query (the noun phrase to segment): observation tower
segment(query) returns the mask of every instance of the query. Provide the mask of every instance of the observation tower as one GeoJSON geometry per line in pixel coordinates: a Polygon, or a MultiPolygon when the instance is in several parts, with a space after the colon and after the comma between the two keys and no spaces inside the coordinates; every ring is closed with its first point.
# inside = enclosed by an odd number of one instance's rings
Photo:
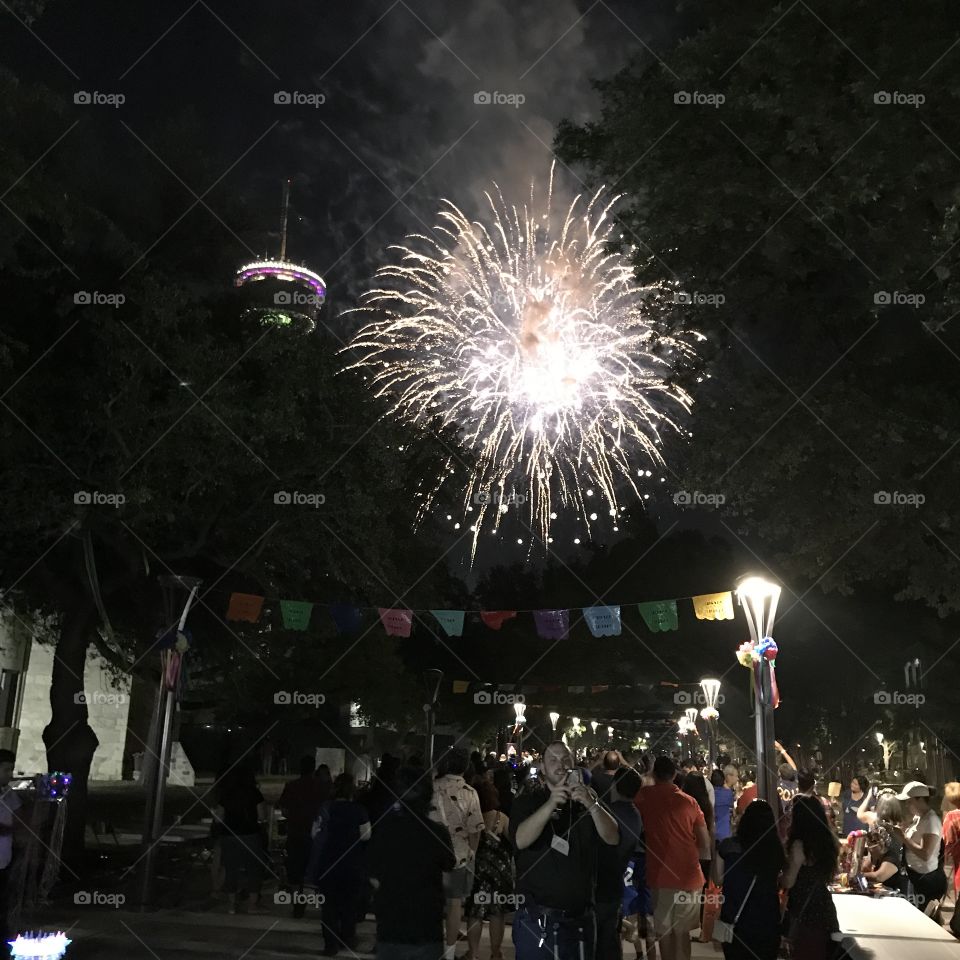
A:
{"type": "Polygon", "coordinates": [[[290,179],[284,183],[281,222],[281,241],[279,257],[275,259],[264,259],[245,264],[235,273],[235,286],[244,290],[247,305],[243,316],[257,316],[261,323],[293,327],[304,333],[312,332],[325,297],[326,285],[321,276],[305,266],[289,261],[286,256],[290,187],[290,179]]]}

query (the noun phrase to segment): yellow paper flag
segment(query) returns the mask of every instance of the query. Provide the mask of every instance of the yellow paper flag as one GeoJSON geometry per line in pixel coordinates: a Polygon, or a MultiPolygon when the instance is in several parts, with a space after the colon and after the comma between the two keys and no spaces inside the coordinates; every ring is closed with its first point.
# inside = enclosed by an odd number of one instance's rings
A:
{"type": "Polygon", "coordinates": [[[696,618],[702,620],[734,620],[734,609],[732,592],[724,592],[692,597],[696,618]]]}
{"type": "Polygon", "coordinates": [[[455,680],[453,683],[453,693],[460,694],[468,692],[469,686],[469,681],[455,680]]]}

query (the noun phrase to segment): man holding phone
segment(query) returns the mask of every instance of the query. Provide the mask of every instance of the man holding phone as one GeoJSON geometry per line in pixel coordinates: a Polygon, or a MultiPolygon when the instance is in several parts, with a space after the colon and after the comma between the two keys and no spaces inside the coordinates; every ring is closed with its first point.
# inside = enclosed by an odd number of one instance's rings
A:
{"type": "Polygon", "coordinates": [[[546,786],[523,794],[514,801],[509,833],[516,853],[518,905],[513,924],[513,939],[517,960],[592,960],[595,951],[594,886],[600,844],[617,845],[619,838],[618,823],[592,790],[583,783],[583,771],[575,768],[572,754],[562,741],[549,744],[541,759],[540,771],[546,786]]]}

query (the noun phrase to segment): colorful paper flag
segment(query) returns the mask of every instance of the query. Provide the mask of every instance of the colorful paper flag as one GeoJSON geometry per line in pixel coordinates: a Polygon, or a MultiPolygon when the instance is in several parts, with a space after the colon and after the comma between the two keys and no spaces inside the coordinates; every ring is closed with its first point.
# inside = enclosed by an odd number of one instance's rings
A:
{"type": "Polygon", "coordinates": [[[648,602],[638,604],[639,611],[648,628],[653,632],[672,630],[678,630],[677,604],[675,600],[665,600],[648,602]]]}
{"type": "Polygon", "coordinates": [[[265,597],[240,593],[232,593],[230,599],[226,616],[226,620],[255,623],[260,619],[265,597]]]}
{"type": "Polygon", "coordinates": [[[569,611],[565,609],[554,609],[552,610],[537,610],[533,612],[537,633],[541,638],[551,640],[561,640],[567,637],[569,626],[569,611]]]}
{"type": "Polygon", "coordinates": [[[516,616],[516,611],[481,611],[480,614],[481,619],[488,628],[495,630],[499,630],[505,621],[516,616]]]}
{"type": "Polygon", "coordinates": [[[463,628],[465,615],[465,611],[449,610],[430,610],[431,613],[441,626],[448,637],[461,637],[463,633],[463,628]]]}
{"type": "Polygon", "coordinates": [[[621,632],[621,615],[619,606],[596,606],[583,609],[584,618],[593,637],[612,636],[619,636],[621,632]]]}
{"type": "Polygon", "coordinates": [[[514,691],[516,684],[498,684],[497,687],[498,692],[510,693],[514,691]]]}
{"type": "Polygon", "coordinates": [[[310,622],[313,606],[311,602],[303,601],[281,600],[280,603],[283,625],[285,629],[297,631],[307,631],[310,622]]]}
{"type": "Polygon", "coordinates": [[[609,685],[591,685],[591,693],[596,694],[604,692],[609,689],[609,685]]]}
{"type": "Polygon", "coordinates": [[[455,680],[453,683],[453,694],[462,694],[468,692],[469,688],[469,681],[459,680],[455,680]]]}
{"type": "Polygon", "coordinates": [[[584,693],[585,687],[581,685],[576,685],[574,686],[568,686],[567,690],[570,693],[575,693],[577,694],[584,693]]]}
{"type": "Polygon", "coordinates": [[[393,609],[383,608],[378,608],[381,621],[388,635],[406,638],[410,636],[412,624],[412,611],[398,608],[393,609]]]}
{"type": "Polygon", "coordinates": [[[340,634],[350,634],[359,632],[362,624],[362,615],[360,609],[350,604],[337,602],[329,605],[329,612],[340,634]]]}
{"type": "Polygon", "coordinates": [[[695,615],[697,619],[718,620],[733,620],[735,616],[732,593],[728,591],[692,597],[695,615]]]}

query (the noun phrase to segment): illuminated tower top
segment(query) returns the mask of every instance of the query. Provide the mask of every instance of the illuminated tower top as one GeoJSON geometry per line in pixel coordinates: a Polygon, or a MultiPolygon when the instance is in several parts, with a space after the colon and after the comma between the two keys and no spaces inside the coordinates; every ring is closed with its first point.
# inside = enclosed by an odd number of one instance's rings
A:
{"type": "Polygon", "coordinates": [[[315,330],[317,316],[325,298],[326,286],[321,276],[305,266],[288,261],[286,256],[290,187],[290,179],[284,183],[281,222],[281,242],[279,258],[258,260],[244,265],[235,274],[235,286],[244,288],[247,293],[248,305],[244,315],[257,315],[262,323],[300,327],[304,333],[315,330]]]}

